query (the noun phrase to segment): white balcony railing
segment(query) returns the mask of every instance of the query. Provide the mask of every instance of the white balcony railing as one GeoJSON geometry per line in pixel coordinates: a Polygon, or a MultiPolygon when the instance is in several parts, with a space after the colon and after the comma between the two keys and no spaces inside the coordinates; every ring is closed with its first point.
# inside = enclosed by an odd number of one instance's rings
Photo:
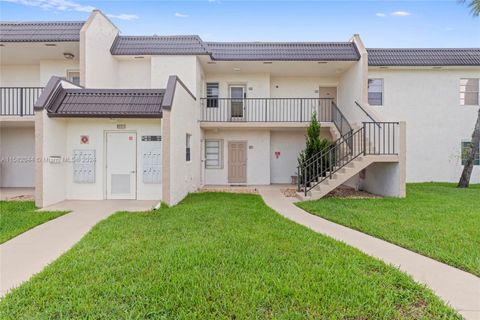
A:
{"type": "Polygon", "coordinates": [[[0,116],[34,116],[34,104],[35,102],[42,92],[44,88],[42,87],[0,87],[0,116]]]}

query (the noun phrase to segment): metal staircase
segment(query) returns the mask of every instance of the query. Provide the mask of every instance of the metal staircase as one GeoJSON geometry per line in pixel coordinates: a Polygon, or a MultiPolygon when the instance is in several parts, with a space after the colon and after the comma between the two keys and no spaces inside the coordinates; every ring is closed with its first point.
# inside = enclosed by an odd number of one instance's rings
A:
{"type": "Polygon", "coordinates": [[[300,166],[297,167],[298,175],[298,194],[301,199],[318,199],[324,196],[354,176],[374,162],[385,162],[398,161],[399,135],[399,122],[374,122],[363,122],[363,126],[356,130],[350,129],[338,139],[330,145],[308,159],[300,166]]]}

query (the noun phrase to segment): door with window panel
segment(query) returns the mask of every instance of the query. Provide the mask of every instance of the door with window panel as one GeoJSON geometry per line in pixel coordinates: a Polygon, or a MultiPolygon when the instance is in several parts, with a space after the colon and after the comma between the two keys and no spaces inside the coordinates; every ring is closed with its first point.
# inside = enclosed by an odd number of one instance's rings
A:
{"type": "Polygon", "coordinates": [[[234,121],[243,121],[244,119],[244,107],[245,99],[245,86],[230,86],[230,110],[231,120],[234,121]]]}

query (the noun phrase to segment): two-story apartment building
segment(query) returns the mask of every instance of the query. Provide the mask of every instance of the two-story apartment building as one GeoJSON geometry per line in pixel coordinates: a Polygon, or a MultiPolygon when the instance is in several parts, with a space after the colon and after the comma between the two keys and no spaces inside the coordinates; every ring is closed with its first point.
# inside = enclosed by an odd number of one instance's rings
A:
{"type": "MultiPolygon", "coordinates": [[[[114,24],[99,11],[94,11],[86,22],[5,23],[0,25],[1,83],[1,187],[35,186],[37,206],[44,206],[66,199],[158,199],[174,205],[187,194],[204,185],[250,185],[287,184],[299,179],[299,196],[321,197],[341,184],[347,184],[387,196],[405,196],[405,181],[456,181],[460,175],[462,149],[472,132],[478,107],[478,79],[480,75],[480,49],[366,49],[358,34],[347,42],[257,43],[227,43],[205,42],[197,36],[123,36],[114,24]],[[314,112],[322,125],[321,136],[332,141],[332,146],[308,160],[304,167],[298,168],[297,157],[305,145],[306,128],[314,112]],[[18,161],[24,157],[32,157],[34,161],[18,161]]],[[[480,171],[476,166],[473,177],[474,183],[480,181],[480,171]]]]}

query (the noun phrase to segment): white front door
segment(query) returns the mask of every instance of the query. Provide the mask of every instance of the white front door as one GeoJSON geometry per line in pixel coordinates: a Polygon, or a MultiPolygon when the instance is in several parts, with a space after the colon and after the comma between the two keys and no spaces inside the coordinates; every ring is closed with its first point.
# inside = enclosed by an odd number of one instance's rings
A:
{"type": "Polygon", "coordinates": [[[106,189],[107,199],[136,199],[136,132],[107,132],[106,137],[106,168],[107,182],[106,189]]]}
{"type": "Polygon", "coordinates": [[[242,120],[244,116],[245,91],[245,87],[243,86],[230,86],[230,90],[231,106],[230,111],[232,120],[242,120]]]}

